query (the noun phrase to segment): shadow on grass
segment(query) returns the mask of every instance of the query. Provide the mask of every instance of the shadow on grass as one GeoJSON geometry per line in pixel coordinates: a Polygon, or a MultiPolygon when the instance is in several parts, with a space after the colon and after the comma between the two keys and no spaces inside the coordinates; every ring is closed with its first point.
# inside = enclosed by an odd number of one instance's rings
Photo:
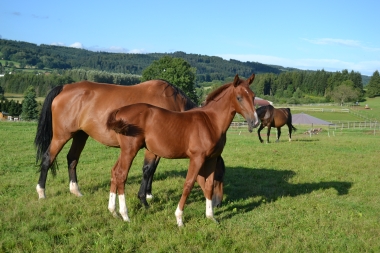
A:
{"type": "MultiPolygon", "coordinates": [[[[224,211],[228,213],[226,217],[231,217],[237,213],[233,212],[235,208],[245,212],[251,211],[262,204],[273,202],[282,197],[295,197],[300,195],[309,194],[314,191],[331,189],[335,189],[338,195],[344,195],[348,194],[349,190],[352,186],[352,182],[338,181],[332,181],[292,184],[288,181],[297,174],[293,171],[289,170],[281,170],[262,168],[227,167],[224,182],[224,198],[222,204],[224,211]],[[248,202],[246,201],[240,201],[250,198],[257,198],[261,198],[257,201],[248,202]]],[[[155,188],[155,182],[175,177],[182,177],[184,181],[187,171],[159,171],[159,167],[154,177],[153,184],[153,194],[158,191],[165,192],[164,196],[170,196],[180,199],[180,195],[169,189],[159,189],[155,188]]],[[[202,191],[198,185],[193,189],[186,203],[204,201],[204,196],[202,191]]],[[[140,184],[141,180],[140,175],[128,176],[128,184],[140,184]]],[[[104,180],[101,184],[94,186],[93,190],[100,187],[109,187],[109,180],[104,180]]],[[[160,199],[155,196],[155,202],[160,203],[160,199]]]]}
{"type": "MultiPolygon", "coordinates": [[[[338,195],[346,195],[353,184],[351,182],[337,181],[331,181],[311,183],[305,183],[295,184],[289,183],[289,180],[297,174],[293,171],[289,170],[281,170],[261,168],[227,167],[224,182],[224,195],[227,196],[223,201],[224,203],[254,197],[262,197],[267,202],[275,201],[279,198],[288,196],[293,197],[304,194],[309,194],[314,191],[319,190],[323,190],[332,188],[336,190],[338,195]]],[[[153,184],[153,193],[154,191],[154,181],[163,180],[170,177],[182,177],[185,179],[187,171],[157,171],[154,177],[153,184]]],[[[142,177],[136,176],[132,176],[128,178],[128,183],[140,183],[142,177]]],[[[251,207],[248,206],[247,209],[252,209],[260,204],[252,203],[251,207]]],[[[198,193],[203,200],[203,194],[202,191],[198,193]]]]}
{"type": "Polygon", "coordinates": [[[232,205],[225,210],[231,211],[235,208],[245,211],[250,211],[264,203],[268,203],[273,202],[282,197],[294,197],[305,194],[309,194],[314,191],[320,190],[335,189],[338,195],[344,195],[348,194],[349,190],[352,186],[352,182],[336,181],[330,181],[310,183],[303,183],[295,184],[289,183],[289,180],[297,174],[293,171],[289,170],[280,170],[261,168],[257,168],[253,169],[241,167],[236,167],[234,168],[227,168],[225,177],[224,192],[226,197],[223,201],[223,203],[234,202],[236,201],[253,197],[260,197],[262,198],[258,201],[242,204],[243,205],[237,204],[232,205]]]}

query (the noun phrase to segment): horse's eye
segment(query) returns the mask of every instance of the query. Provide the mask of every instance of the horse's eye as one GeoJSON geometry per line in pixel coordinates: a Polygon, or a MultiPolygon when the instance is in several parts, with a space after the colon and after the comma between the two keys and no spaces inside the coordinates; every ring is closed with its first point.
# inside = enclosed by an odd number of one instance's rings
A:
{"type": "Polygon", "coordinates": [[[240,103],[242,101],[242,97],[241,96],[237,96],[237,99],[240,103]]]}

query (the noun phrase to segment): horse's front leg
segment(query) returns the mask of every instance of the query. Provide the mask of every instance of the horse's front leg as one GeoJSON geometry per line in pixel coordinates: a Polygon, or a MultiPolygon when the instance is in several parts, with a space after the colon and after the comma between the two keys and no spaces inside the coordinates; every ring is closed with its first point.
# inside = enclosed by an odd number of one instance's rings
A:
{"type": "Polygon", "coordinates": [[[138,194],[138,198],[140,199],[141,204],[143,204],[148,209],[149,205],[146,200],[147,198],[153,198],[152,197],[151,193],[152,183],[152,179],[159,161],[159,157],[158,157],[152,153],[147,150],[145,152],[144,164],[142,169],[143,173],[143,175],[140,187],[138,194]],[[148,197],[148,193],[149,194],[151,195],[148,197]]]}
{"type": "Polygon", "coordinates": [[[269,139],[270,137],[271,126],[268,126],[267,135],[267,143],[270,143],[269,139]]]}
{"type": "Polygon", "coordinates": [[[262,123],[258,129],[258,133],[257,131],[259,139],[261,143],[263,143],[263,139],[261,138],[261,134],[260,133],[263,128],[264,128],[263,124],[262,123]]]}
{"type": "MultiPolygon", "coordinates": [[[[175,214],[177,222],[177,225],[180,227],[184,225],[183,222],[183,212],[186,201],[193,187],[196,180],[198,174],[204,162],[204,158],[203,157],[199,157],[197,158],[190,158],[190,162],[188,170],[183,189],[183,192],[177,207],[175,214]]],[[[210,200],[212,204],[211,197],[210,199],[210,200]]]]}

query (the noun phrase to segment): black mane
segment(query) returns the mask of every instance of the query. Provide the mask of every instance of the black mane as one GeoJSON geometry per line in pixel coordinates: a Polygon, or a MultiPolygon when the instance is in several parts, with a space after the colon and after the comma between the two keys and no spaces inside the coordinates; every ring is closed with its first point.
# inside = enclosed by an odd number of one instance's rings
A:
{"type": "Polygon", "coordinates": [[[160,79],[158,80],[164,81],[167,85],[165,89],[169,87],[171,87],[174,91],[173,95],[176,101],[177,95],[178,95],[182,97],[186,101],[185,106],[185,111],[192,109],[198,106],[182,91],[182,90],[177,87],[166,80],[160,79]]]}

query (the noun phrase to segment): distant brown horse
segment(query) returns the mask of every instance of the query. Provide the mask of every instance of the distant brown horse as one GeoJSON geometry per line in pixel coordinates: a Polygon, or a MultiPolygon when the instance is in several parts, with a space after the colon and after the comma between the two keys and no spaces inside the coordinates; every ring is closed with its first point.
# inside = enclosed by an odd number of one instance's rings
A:
{"type": "Polygon", "coordinates": [[[291,112],[289,108],[275,108],[271,105],[270,105],[260,107],[256,110],[259,117],[261,121],[261,125],[258,129],[258,136],[261,143],[263,143],[263,139],[261,137],[260,132],[264,127],[268,127],[267,136],[267,143],[269,143],[269,139],[271,127],[277,127],[277,137],[276,142],[278,142],[281,134],[281,127],[287,124],[289,131],[289,141],[291,141],[292,130],[296,131],[297,130],[292,124],[292,117],[291,112]]]}
{"type": "MultiPolygon", "coordinates": [[[[51,166],[54,174],[55,170],[55,159],[63,147],[69,140],[73,139],[67,158],[68,167],[70,192],[78,196],[82,196],[78,184],[76,170],[80,155],[89,136],[102,144],[113,147],[119,147],[115,132],[107,130],[106,123],[108,116],[111,111],[126,105],[142,102],[148,103],[174,111],[185,111],[197,106],[180,90],[166,81],[160,80],[152,80],[137,85],[125,86],[97,83],[86,81],[54,87],[47,96],[44,103],[38,124],[36,136],[34,141],[37,148],[37,162],[41,161],[40,166],[40,176],[36,189],[40,198],[45,198],[45,187],[48,170],[51,166]]],[[[142,185],[138,194],[141,202],[147,207],[146,196],[147,189],[151,194],[151,182],[154,172],[159,161],[158,157],[146,150],[144,160],[142,185]],[[147,179],[151,180],[147,187],[147,179]]],[[[220,181],[215,182],[214,198],[214,205],[219,205],[223,195],[223,185],[224,167],[217,167],[220,181]]],[[[220,156],[220,166],[224,166],[223,160],[220,156]]],[[[200,186],[204,187],[201,180],[200,186]]]]}
{"type": "Polygon", "coordinates": [[[250,133],[259,123],[254,104],[254,94],[248,86],[254,81],[254,74],[248,80],[242,80],[236,75],[233,82],[222,86],[209,95],[204,106],[183,112],[174,112],[148,104],[142,103],[125,106],[110,113],[107,123],[107,128],[116,132],[121,151],[120,155],[112,170],[112,176],[108,209],[116,217],[116,192],[119,197],[119,211],[124,221],[129,221],[124,191],[129,170],[135,156],[141,148],[145,148],[154,154],[158,156],[170,159],[189,158],[190,162],[181,198],[175,213],[178,226],[183,226],[182,217],[185,203],[195,182],[198,175],[204,176],[204,185],[202,189],[206,198],[206,217],[214,220],[212,201],[214,175],[217,159],[223,151],[226,141],[226,133],[236,113],[240,114],[248,121],[248,129],[250,133]]]}

